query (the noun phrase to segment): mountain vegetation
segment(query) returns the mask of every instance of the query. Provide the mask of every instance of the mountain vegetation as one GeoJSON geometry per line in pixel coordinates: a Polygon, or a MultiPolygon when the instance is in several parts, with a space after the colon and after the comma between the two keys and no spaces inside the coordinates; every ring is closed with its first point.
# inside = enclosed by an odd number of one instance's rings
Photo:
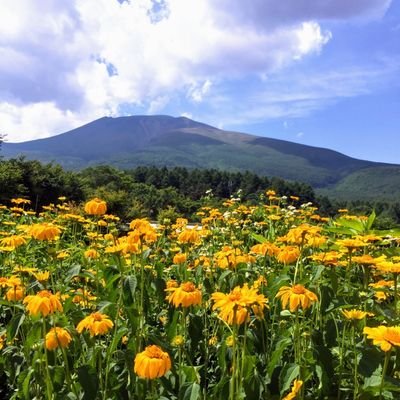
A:
{"type": "Polygon", "coordinates": [[[110,166],[94,166],[78,171],[69,171],[56,164],[43,164],[38,161],[20,158],[0,160],[0,204],[11,206],[11,198],[21,197],[29,199],[34,210],[39,213],[45,205],[58,203],[58,198],[65,195],[70,203],[78,203],[97,196],[107,200],[109,212],[120,215],[123,220],[146,216],[152,219],[175,218],[181,215],[195,221],[199,219],[195,212],[201,206],[218,205],[228,198],[239,198],[244,203],[255,204],[267,189],[272,189],[289,199],[294,196],[290,201],[297,205],[310,202],[319,208],[319,212],[324,215],[335,216],[339,208],[347,208],[358,215],[369,214],[374,210],[377,212],[376,227],[389,228],[400,223],[400,202],[372,200],[334,200],[325,196],[321,196],[308,184],[283,180],[279,178],[259,176],[251,172],[228,172],[215,169],[188,169],[183,167],[163,168],[143,166],[128,170],[123,170],[110,166]]]}
{"type": "Polygon", "coordinates": [[[368,199],[396,200],[400,194],[400,187],[397,183],[400,175],[400,166],[373,162],[355,159],[334,151],[285,141],[235,132],[226,131],[183,117],[175,118],[168,116],[133,116],[127,117],[111,118],[105,117],[73,130],[53,137],[21,143],[4,143],[2,153],[7,159],[23,155],[30,159],[45,162],[55,162],[70,170],[77,170],[98,165],[110,165],[123,169],[130,169],[142,166],[166,167],[170,168],[181,167],[192,169],[214,169],[233,173],[249,171],[260,176],[277,177],[288,180],[305,182],[310,185],[322,195],[334,194],[337,198],[345,200],[365,199],[368,193],[368,199]]]}

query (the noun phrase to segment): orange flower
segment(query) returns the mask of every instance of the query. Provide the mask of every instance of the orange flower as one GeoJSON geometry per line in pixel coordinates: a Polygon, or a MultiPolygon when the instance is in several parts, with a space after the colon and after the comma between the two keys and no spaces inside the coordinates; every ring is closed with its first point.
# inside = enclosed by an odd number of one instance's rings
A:
{"type": "Polygon", "coordinates": [[[291,264],[295,262],[298,258],[300,254],[300,251],[298,247],[294,246],[288,246],[281,248],[276,257],[279,262],[286,264],[291,264]]]}
{"type": "Polygon", "coordinates": [[[99,313],[100,312],[95,312],[88,316],[78,323],[77,328],[78,333],[82,333],[83,329],[89,330],[91,337],[104,334],[108,332],[114,325],[107,315],[99,313]]]}
{"type": "Polygon", "coordinates": [[[193,229],[186,229],[181,232],[178,237],[178,242],[181,243],[190,243],[194,244],[200,241],[200,236],[196,228],[191,228],[193,229]]]}
{"type": "Polygon", "coordinates": [[[106,213],[107,211],[107,206],[106,202],[98,198],[94,198],[86,203],[84,209],[87,214],[92,215],[102,215],[106,213]]]}
{"type": "Polygon", "coordinates": [[[177,253],[179,254],[175,254],[173,258],[173,263],[176,264],[181,264],[185,262],[186,262],[187,257],[185,253],[177,253]]]}
{"type": "Polygon", "coordinates": [[[393,346],[400,347],[400,326],[389,327],[383,326],[379,326],[374,328],[368,327],[364,327],[363,333],[366,334],[369,339],[373,339],[373,344],[379,346],[385,353],[391,350],[393,346]]]}
{"type": "Polygon", "coordinates": [[[33,237],[35,239],[43,241],[48,241],[56,239],[60,234],[61,232],[60,228],[50,223],[42,223],[38,224],[35,224],[31,226],[28,230],[29,235],[33,237]]]}
{"type": "Polygon", "coordinates": [[[63,308],[59,299],[59,296],[52,293],[46,290],[42,290],[35,295],[26,296],[23,302],[31,315],[35,316],[41,313],[44,317],[57,311],[63,312],[63,308]]]}
{"type": "Polygon", "coordinates": [[[283,309],[286,309],[288,304],[291,312],[295,311],[300,307],[304,310],[311,306],[313,302],[318,301],[318,298],[316,294],[310,291],[300,284],[298,284],[291,287],[285,286],[281,287],[277,293],[276,298],[281,298],[282,306],[283,309]]]}
{"type": "Polygon", "coordinates": [[[167,287],[166,292],[170,292],[166,298],[167,301],[172,304],[176,307],[182,306],[183,307],[188,307],[192,305],[197,305],[201,303],[202,298],[202,294],[200,290],[191,282],[186,282],[177,287],[167,287]]]}
{"type": "Polygon", "coordinates": [[[246,283],[242,288],[238,286],[233,289],[230,293],[226,294],[219,292],[212,293],[212,299],[215,303],[213,306],[213,310],[219,309],[219,317],[230,325],[237,324],[242,324],[249,320],[251,311],[258,316],[262,317],[264,308],[267,306],[267,300],[263,295],[258,293],[257,289],[254,287],[249,288],[246,283]]]}
{"type": "Polygon", "coordinates": [[[266,242],[265,243],[259,244],[252,246],[251,251],[251,253],[262,255],[266,255],[273,256],[277,254],[280,250],[277,246],[272,243],[266,242]]]}
{"type": "Polygon", "coordinates": [[[281,399],[284,400],[294,400],[300,391],[304,381],[295,379],[290,393],[283,398],[281,399]]]}
{"type": "Polygon", "coordinates": [[[158,378],[165,375],[171,368],[171,360],[168,353],[163,351],[161,348],[155,345],[147,346],[143,352],[137,354],[134,361],[134,371],[139,377],[149,379],[153,379],[158,378]]]}
{"type": "Polygon", "coordinates": [[[99,257],[99,256],[98,252],[94,249],[89,249],[84,252],[84,256],[87,258],[95,259],[99,257]]]}
{"type": "Polygon", "coordinates": [[[18,301],[22,299],[24,295],[24,290],[22,286],[15,286],[11,288],[6,292],[5,297],[8,301],[18,301]]]}
{"type": "Polygon", "coordinates": [[[50,330],[46,335],[45,339],[45,343],[46,349],[51,350],[53,350],[59,347],[66,348],[72,340],[72,338],[68,331],[66,329],[59,327],[54,327],[50,329],[50,330]]]}

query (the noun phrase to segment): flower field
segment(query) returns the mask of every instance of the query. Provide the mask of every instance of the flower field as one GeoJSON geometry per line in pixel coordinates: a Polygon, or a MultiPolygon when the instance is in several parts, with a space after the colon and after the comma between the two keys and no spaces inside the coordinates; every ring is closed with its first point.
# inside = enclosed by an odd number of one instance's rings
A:
{"type": "Polygon", "coordinates": [[[322,218],[310,203],[304,204],[296,197],[281,197],[269,189],[256,205],[244,205],[237,199],[228,200],[219,208],[204,207],[197,212],[202,224],[191,228],[184,218],[154,226],[143,218],[124,223],[116,216],[107,214],[107,204],[96,198],[79,207],[62,198],[38,215],[31,211],[27,199],[13,199],[13,206],[0,208],[0,397],[10,399],[225,399],[400,399],[400,309],[398,287],[400,268],[400,232],[373,230],[374,212],[369,216],[354,216],[341,209],[335,219],[322,218]]]}

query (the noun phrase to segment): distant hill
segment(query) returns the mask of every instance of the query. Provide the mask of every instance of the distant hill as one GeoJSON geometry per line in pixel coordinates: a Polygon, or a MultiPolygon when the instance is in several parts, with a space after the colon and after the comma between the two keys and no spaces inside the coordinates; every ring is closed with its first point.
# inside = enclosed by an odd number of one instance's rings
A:
{"type": "Polygon", "coordinates": [[[108,164],[127,169],[141,165],[171,166],[182,166],[190,168],[215,168],[223,170],[236,171],[248,170],[261,175],[276,176],[281,178],[309,183],[315,188],[321,189],[321,193],[334,193],[345,198],[363,197],[370,187],[369,195],[386,194],[390,196],[397,196],[398,178],[400,174],[400,166],[373,162],[355,159],[332,150],[304,145],[286,141],[222,130],[184,117],[162,116],[134,116],[114,118],[105,117],[75,129],[53,137],[20,143],[3,143],[2,155],[8,158],[24,155],[29,159],[36,159],[46,162],[54,161],[69,169],[78,169],[93,165],[108,164]]]}

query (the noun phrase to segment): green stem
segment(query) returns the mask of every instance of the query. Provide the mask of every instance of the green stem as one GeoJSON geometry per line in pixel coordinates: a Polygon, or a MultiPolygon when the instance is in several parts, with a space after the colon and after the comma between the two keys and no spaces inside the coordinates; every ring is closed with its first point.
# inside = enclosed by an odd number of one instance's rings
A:
{"type": "Polygon", "coordinates": [[[382,399],[382,395],[385,378],[390,357],[390,351],[387,351],[385,354],[384,367],[383,365],[382,375],[379,392],[379,400],[380,400],[382,399]]]}
{"type": "MultiPolygon", "coordinates": [[[[50,373],[49,369],[48,356],[48,354],[45,342],[44,345],[44,355],[45,359],[46,377],[46,395],[48,400],[50,400],[53,398],[52,393],[53,393],[52,382],[50,373]]],[[[46,335],[46,322],[44,318],[42,318],[43,335],[44,339],[46,335]]]]}
{"type": "Polygon", "coordinates": [[[352,343],[353,347],[354,365],[354,387],[353,400],[357,399],[358,393],[358,385],[359,387],[358,378],[358,360],[356,348],[355,331],[354,321],[353,323],[352,330],[352,343]]]}
{"type": "Polygon", "coordinates": [[[346,331],[346,325],[347,327],[346,323],[343,328],[342,338],[339,353],[339,365],[338,384],[338,389],[337,400],[340,400],[341,392],[341,384],[343,368],[343,356],[345,343],[346,331]]]}

